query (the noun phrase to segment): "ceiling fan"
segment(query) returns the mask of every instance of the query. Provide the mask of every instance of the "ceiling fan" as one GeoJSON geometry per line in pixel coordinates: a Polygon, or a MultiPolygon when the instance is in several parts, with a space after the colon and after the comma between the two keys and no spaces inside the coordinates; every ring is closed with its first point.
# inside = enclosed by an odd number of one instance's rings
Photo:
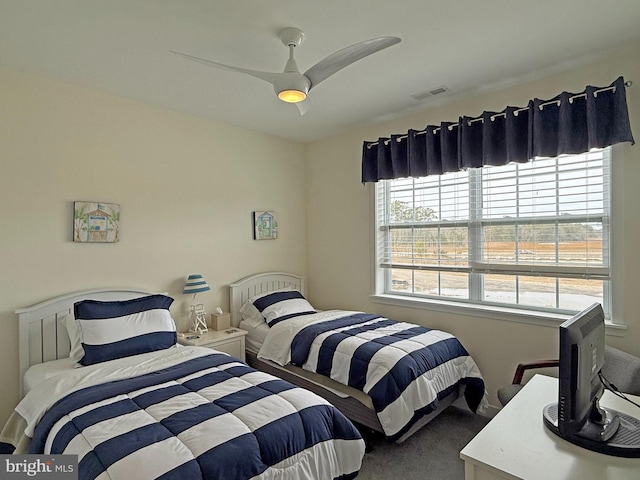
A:
{"type": "Polygon", "coordinates": [[[279,99],[285,102],[297,104],[301,114],[306,113],[311,105],[309,91],[330,76],[351,64],[369,55],[398,43],[402,40],[392,36],[380,37],[357,43],[331,54],[307,70],[304,74],[300,73],[294,57],[294,48],[303,42],[305,35],[300,29],[289,27],[281,30],[277,35],[283,44],[289,48],[289,58],[282,73],[265,72],[232,66],[216,62],[177,51],[171,50],[171,53],[177,54],[194,61],[218,68],[247,74],[271,83],[279,99]]]}

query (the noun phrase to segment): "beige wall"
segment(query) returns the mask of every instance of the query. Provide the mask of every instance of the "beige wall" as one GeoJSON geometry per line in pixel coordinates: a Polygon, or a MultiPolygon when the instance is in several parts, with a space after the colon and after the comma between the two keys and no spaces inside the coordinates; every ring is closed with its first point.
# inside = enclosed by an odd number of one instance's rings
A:
{"type": "Polygon", "coordinates": [[[237,128],[160,109],[43,79],[0,71],[0,260],[0,425],[4,422],[18,400],[17,319],[14,310],[63,293],[100,287],[127,286],[167,292],[176,299],[171,309],[180,327],[185,328],[189,298],[181,293],[187,273],[202,273],[213,290],[198,296],[208,310],[220,304],[228,310],[228,284],[246,275],[266,270],[282,270],[306,274],[305,146],[237,128]],[[78,244],[71,241],[73,200],[113,202],[121,204],[121,241],[117,244],[78,244]],[[274,241],[252,241],[251,211],[264,209],[278,212],[279,238],[274,241]]]}
{"type": "MultiPolygon", "coordinates": [[[[640,44],[626,46],[603,61],[559,75],[497,92],[475,95],[417,114],[413,114],[381,124],[355,129],[340,136],[308,146],[308,289],[313,304],[320,308],[338,308],[359,309],[450,331],[459,336],[477,361],[487,381],[491,404],[497,405],[495,392],[498,387],[510,382],[515,367],[520,361],[557,357],[557,332],[555,328],[475,317],[446,314],[420,309],[382,305],[371,301],[372,285],[372,240],[371,185],[363,186],[360,182],[361,149],[363,140],[371,140],[445,121],[456,121],[460,115],[476,116],[484,110],[500,111],[507,105],[524,106],[531,97],[550,98],[563,91],[580,92],[587,85],[606,86],[620,75],[636,83],[627,91],[632,127],[635,131],[636,139],[640,139],[640,44]]],[[[613,288],[616,305],[615,316],[629,325],[623,337],[608,336],[607,342],[640,356],[640,309],[638,303],[638,273],[640,269],[640,257],[638,253],[640,189],[640,147],[626,144],[614,149],[614,265],[617,275],[613,288]]]]}

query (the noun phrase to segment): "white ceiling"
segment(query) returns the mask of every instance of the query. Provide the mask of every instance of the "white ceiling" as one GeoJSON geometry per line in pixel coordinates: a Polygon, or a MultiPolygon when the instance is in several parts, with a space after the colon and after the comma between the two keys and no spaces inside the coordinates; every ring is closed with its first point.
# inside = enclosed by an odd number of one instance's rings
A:
{"type": "Polygon", "coordinates": [[[434,101],[520,83],[579,65],[611,50],[615,46],[640,37],[640,0],[308,0],[0,0],[0,68],[47,76],[69,83],[298,141],[308,142],[332,136],[351,126],[384,120],[429,107],[434,101]],[[296,60],[302,72],[328,55],[344,47],[371,38],[391,35],[400,37],[403,42],[358,61],[328,79],[311,92],[314,107],[301,118],[296,107],[278,101],[270,84],[246,75],[215,69],[169,53],[170,49],[245,68],[280,72],[289,54],[276,35],[280,28],[296,26],[307,34],[304,43],[296,49],[296,60]],[[440,97],[417,101],[410,96],[445,84],[449,90],[440,97]]]}

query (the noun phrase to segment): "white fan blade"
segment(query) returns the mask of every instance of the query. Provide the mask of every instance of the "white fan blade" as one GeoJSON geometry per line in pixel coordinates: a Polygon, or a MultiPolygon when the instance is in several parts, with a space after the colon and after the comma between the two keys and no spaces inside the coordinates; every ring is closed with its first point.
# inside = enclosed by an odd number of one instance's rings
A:
{"type": "Polygon", "coordinates": [[[400,42],[402,40],[397,37],[380,37],[355,44],[340,50],[328,56],[307,70],[304,74],[311,82],[311,88],[335,73],[353,63],[369,55],[391,46],[400,42]]]}
{"type": "Polygon", "coordinates": [[[308,111],[313,105],[313,104],[309,95],[307,95],[306,99],[302,101],[295,104],[298,108],[301,116],[302,115],[303,115],[308,112],[308,111]]]}
{"type": "Polygon", "coordinates": [[[247,74],[266,81],[273,85],[282,74],[280,73],[265,72],[227,65],[198,57],[181,52],[172,50],[170,52],[205,65],[225,70],[238,72],[247,74]]]}

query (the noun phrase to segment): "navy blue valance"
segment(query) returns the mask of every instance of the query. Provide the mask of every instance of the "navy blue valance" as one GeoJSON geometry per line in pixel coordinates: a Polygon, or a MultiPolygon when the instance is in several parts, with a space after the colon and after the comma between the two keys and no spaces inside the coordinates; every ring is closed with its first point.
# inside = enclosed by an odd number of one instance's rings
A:
{"type": "Polygon", "coordinates": [[[584,92],[577,94],[564,92],[550,100],[532,99],[525,108],[508,107],[501,112],[484,112],[478,117],[460,117],[458,123],[444,122],[437,126],[430,125],[423,130],[410,130],[406,133],[364,142],[362,160],[362,182],[374,182],[384,179],[436,175],[489,165],[503,165],[513,162],[527,162],[536,157],[553,157],[563,154],[577,154],[623,142],[634,142],[629,121],[624,78],[620,77],[608,87],[596,87],[588,86],[584,92]]]}

